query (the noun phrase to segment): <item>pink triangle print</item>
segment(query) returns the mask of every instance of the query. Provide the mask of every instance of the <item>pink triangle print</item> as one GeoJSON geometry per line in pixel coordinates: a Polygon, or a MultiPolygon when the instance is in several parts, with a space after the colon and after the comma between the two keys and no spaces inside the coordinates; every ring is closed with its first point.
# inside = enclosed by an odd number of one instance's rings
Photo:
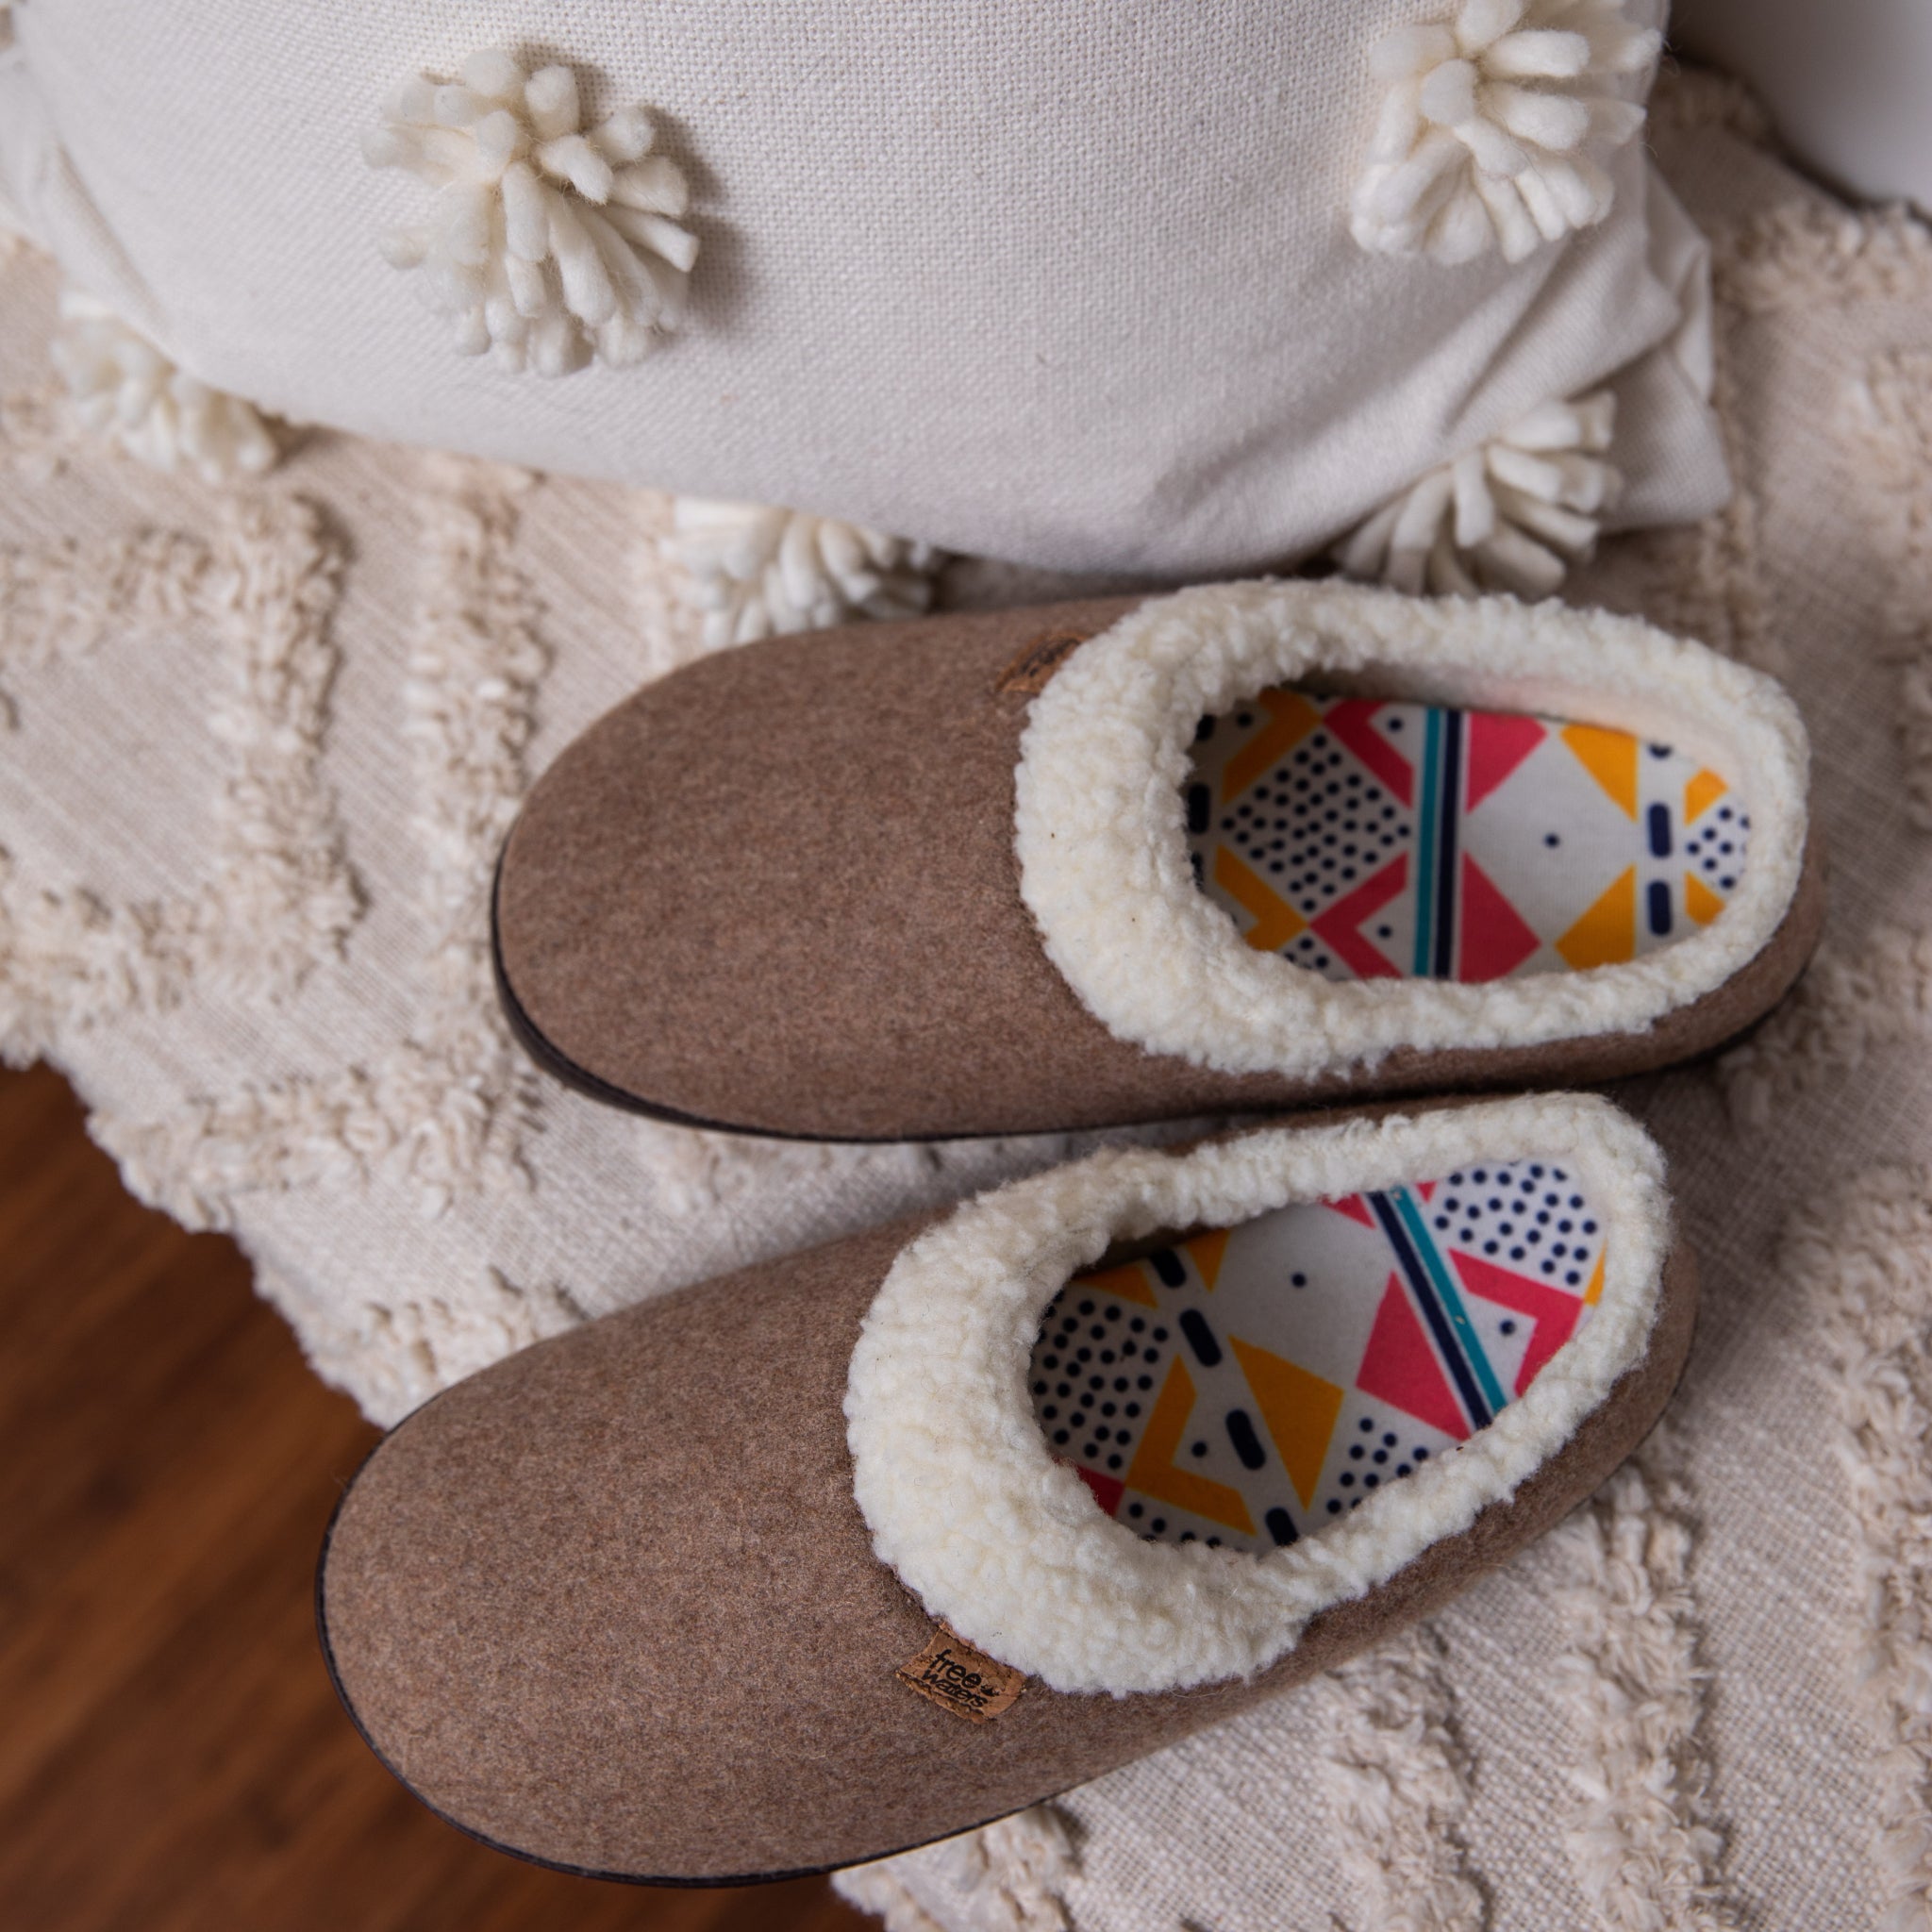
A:
{"type": "Polygon", "coordinates": [[[1104,1512],[1110,1517],[1116,1515],[1124,1491],[1124,1483],[1119,1479],[1083,1466],[1076,1466],[1075,1472],[1091,1491],[1104,1512]]]}
{"type": "Polygon", "coordinates": [[[1451,1256],[1455,1266],[1469,1292],[1529,1319],[1534,1325],[1513,1391],[1521,1397],[1557,1351],[1569,1340],[1586,1305],[1579,1296],[1515,1274],[1468,1253],[1457,1251],[1451,1256]]]}
{"type": "Polygon", "coordinates": [[[1391,1274],[1355,1382],[1361,1391],[1418,1419],[1457,1441],[1466,1440],[1470,1429],[1395,1273],[1391,1274]]]}
{"type": "Polygon", "coordinates": [[[1376,1226],[1372,1210],[1362,1197],[1358,1194],[1327,1201],[1324,1205],[1372,1230],[1376,1226]]]}
{"type": "Polygon", "coordinates": [[[1542,941],[1484,872],[1465,853],[1462,865],[1458,979],[1465,983],[1480,983],[1507,976],[1538,951],[1542,941]]]}
{"type": "Polygon", "coordinates": [[[1311,922],[1311,929],[1359,978],[1400,977],[1400,970],[1359,930],[1407,887],[1408,857],[1404,852],[1311,922]]]}
{"type": "Polygon", "coordinates": [[[1517,714],[1474,711],[1468,714],[1465,810],[1473,812],[1483,800],[1500,787],[1546,738],[1546,726],[1537,719],[1517,714]]]}
{"type": "Polygon", "coordinates": [[[1406,808],[1413,803],[1414,767],[1375,725],[1375,717],[1384,705],[1374,699],[1343,699],[1328,707],[1323,721],[1330,736],[1342,745],[1406,808]]]}

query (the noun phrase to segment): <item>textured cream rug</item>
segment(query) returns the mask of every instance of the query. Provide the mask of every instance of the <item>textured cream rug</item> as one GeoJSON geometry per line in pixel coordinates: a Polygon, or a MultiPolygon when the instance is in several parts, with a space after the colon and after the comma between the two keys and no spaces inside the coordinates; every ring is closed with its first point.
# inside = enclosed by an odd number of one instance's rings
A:
{"type": "MultiPolygon", "coordinates": [[[[1637,608],[1788,676],[1810,719],[1836,883],[1828,947],[1795,1001],[1724,1062],[1641,1082],[1624,1095],[1664,1139],[1707,1283],[1697,1349],[1669,1432],[1563,1529],[1429,1625],[1303,1694],[1008,1823],[842,1880],[901,1932],[1077,1926],[1091,1932],[1435,1927],[1932,1927],[1932,234],[1903,213],[1850,214],[1778,164],[1740,99],[1703,82],[1666,92],[1652,134],[1674,185],[1719,246],[1720,391],[1740,488],[1735,507],[1704,529],[1615,542],[1566,594],[1637,608]]],[[[267,479],[227,495],[76,441],[63,425],[45,357],[56,288],[43,260],[16,254],[0,291],[0,1049],[64,1067],[133,1189],[192,1225],[232,1228],[321,1371],[384,1421],[512,1348],[633,1300],[1064,1156],[1064,1141],[860,1150],[773,1147],[632,1123],[532,1077],[507,1042],[488,989],[483,900],[494,850],[530,774],[633,685],[701,648],[705,625],[659,550],[666,501],[313,434],[267,479]]],[[[953,601],[1016,600],[1079,587],[955,565],[943,587],[953,601]]]]}

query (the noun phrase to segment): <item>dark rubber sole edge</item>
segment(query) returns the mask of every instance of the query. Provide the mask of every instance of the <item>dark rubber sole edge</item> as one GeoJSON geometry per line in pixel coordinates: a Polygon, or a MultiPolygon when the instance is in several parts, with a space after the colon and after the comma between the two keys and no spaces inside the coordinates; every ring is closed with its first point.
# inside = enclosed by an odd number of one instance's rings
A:
{"type": "MultiPolygon", "coordinates": [[[[1064,1132],[1108,1132],[1158,1124],[1180,1117],[1161,1115],[1071,1129],[1064,1127],[955,1129],[936,1133],[826,1134],[757,1126],[697,1116],[646,1100],[601,1078],[561,1053],[535,1024],[510,984],[503,956],[499,914],[503,857],[500,853],[492,880],[490,907],[490,933],[492,979],[504,1017],[514,1041],[543,1074],[587,1098],[626,1113],[674,1126],[774,1141],[834,1145],[936,1144],[955,1141],[1021,1138],[1064,1132]]],[[[1751,1039],[1789,998],[1811,963],[1821,935],[1815,930],[1777,996],[1730,1035],[1674,1060],[1579,1081],[1572,1089],[1555,1090],[1534,1081],[1501,1079],[1493,1083],[1429,1084],[1238,1109],[1226,1117],[1242,1121],[1282,1115],[1311,1115],[1370,1104],[1428,1099],[1449,1093],[1512,1093],[1541,1091],[1594,1091],[1661,1073],[1708,1064],[1751,1039]]]]}
{"type": "Polygon", "coordinates": [[[528,1015],[510,982],[503,957],[499,914],[503,859],[500,853],[492,879],[490,911],[490,933],[492,979],[503,1014],[514,1040],[539,1069],[561,1084],[596,1102],[637,1116],[677,1126],[781,1141],[809,1141],[824,1144],[891,1144],[902,1139],[980,1138],[976,1136],[833,1136],[765,1128],[697,1116],[645,1100],[595,1075],[557,1049],[528,1015]]]}

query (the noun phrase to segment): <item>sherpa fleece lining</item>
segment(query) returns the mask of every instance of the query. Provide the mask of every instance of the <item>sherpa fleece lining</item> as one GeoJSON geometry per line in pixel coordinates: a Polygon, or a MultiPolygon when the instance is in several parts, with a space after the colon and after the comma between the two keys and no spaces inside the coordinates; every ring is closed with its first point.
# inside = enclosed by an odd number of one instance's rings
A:
{"type": "Polygon", "coordinates": [[[1108,1151],[971,1201],[901,1252],[868,1312],[852,1361],[845,1406],[857,1498],[877,1554],[937,1618],[990,1655],[1063,1691],[1157,1692],[1256,1674],[1290,1649],[1312,1616],[1390,1579],[1434,1542],[1467,1529],[1485,1507],[1504,1500],[1557,1453],[1647,1349],[1671,1239],[1662,1155],[1642,1128],[1604,1100],[1577,1095],[1541,1095],[1406,1116],[1257,1132],[1176,1155],[1140,1149],[1108,1151]],[[1571,1164],[1607,1227],[1606,1285],[1593,1321],[1554,1356],[1524,1395],[1454,1454],[1433,1461],[1317,1535],[1264,1556],[1142,1540],[1103,1513],[1074,1470],[1054,1460],[1034,1416],[1026,1374],[1041,1316],[1060,1288],[1117,1241],[1198,1226],[1231,1226],[1266,1211],[1530,1155],[1571,1164]]]}
{"type": "Polygon", "coordinates": [[[1353,585],[1262,582],[1193,589],[1147,604],[1076,651],[1032,705],[1016,777],[1016,846],[1024,895],[1051,959],[1085,1006],[1119,1038],[1223,1072],[1307,1077],[1376,1061],[1392,1050],[1517,1046],[1641,1029],[1719,988],[1767,945],[1790,906],[1801,874],[1807,829],[1807,743],[1796,708],[1774,680],[1635,619],[1501,598],[1422,600],[1353,585]],[[1729,780],[1752,816],[1752,852],[1738,889],[1711,925],[1631,963],[1477,984],[1399,978],[1335,984],[1280,956],[1250,948],[1226,912],[1199,888],[1189,858],[1183,795],[1197,723],[1273,686],[1301,681],[1323,689],[1607,725],[1688,752],[1729,780]]]}

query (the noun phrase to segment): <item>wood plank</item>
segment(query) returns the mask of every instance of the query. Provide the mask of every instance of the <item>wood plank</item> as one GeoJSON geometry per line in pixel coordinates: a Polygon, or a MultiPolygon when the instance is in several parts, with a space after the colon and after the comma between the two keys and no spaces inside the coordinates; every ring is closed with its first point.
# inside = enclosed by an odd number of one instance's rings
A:
{"type": "Polygon", "coordinates": [[[733,1891],[680,1892],[601,1884],[544,1872],[477,1845],[419,1806],[369,1755],[338,1706],[316,1648],[311,1607],[312,1568],[328,1510],[376,1433],[308,1372],[281,1321],[253,1294],[246,1261],[230,1241],[189,1235],[128,1198],[61,1080],[42,1067],[0,1080],[0,1898],[9,1932],[855,1932],[872,1926],[818,1880],[733,1891]]]}

